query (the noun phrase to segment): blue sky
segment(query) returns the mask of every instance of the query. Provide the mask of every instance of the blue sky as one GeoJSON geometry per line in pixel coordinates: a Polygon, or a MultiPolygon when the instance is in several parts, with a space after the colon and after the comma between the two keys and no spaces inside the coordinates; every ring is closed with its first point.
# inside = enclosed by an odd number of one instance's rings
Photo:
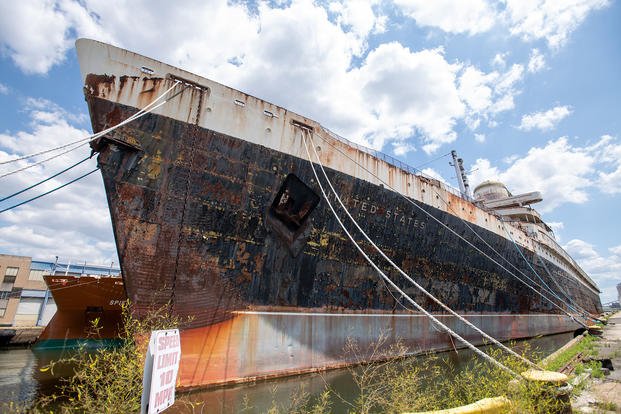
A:
{"type": "MultiPolygon", "coordinates": [[[[557,239],[601,286],[603,302],[616,298],[615,285],[621,281],[621,243],[618,210],[621,205],[621,138],[620,134],[621,50],[621,5],[613,0],[504,0],[419,1],[403,0],[231,2],[191,0],[179,5],[163,1],[137,0],[130,5],[120,0],[33,0],[0,4],[0,161],[59,145],[91,134],[73,43],[77,37],[95,38],[171,63],[307,115],[347,138],[375,147],[418,167],[454,149],[463,157],[473,186],[485,179],[500,179],[513,193],[541,190],[545,200],[536,207],[556,231],[557,239]]],[[[50,196],[0,215],[0,252],[27,255],[45,259],[58,255],[66,259],[106,264],[117,260],[101,178],[96,174],[50,196]]],[[[0,179],[0,198],[41,179],[88,155],[85,147],[44,164],[0,179]]],[[[22,197],[0,202],[0,209],[50,189],[95,167],[92,160],[22,197]]],[[[424,166],[425,172],[457,186],[446,156],[424,166]]],[[[31,163],[36,160],[0,165],[0,175],[31,163]]]]}

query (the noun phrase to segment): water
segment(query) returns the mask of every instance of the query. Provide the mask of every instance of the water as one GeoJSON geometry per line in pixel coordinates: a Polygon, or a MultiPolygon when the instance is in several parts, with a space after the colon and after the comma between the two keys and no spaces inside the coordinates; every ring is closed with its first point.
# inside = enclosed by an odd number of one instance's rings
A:
{"type": "Polygon", "coordinates": [[[0,403],[12,401],[26,404],[34,399],[37,395],[52,393],[59,377],[69,375],[68,369],[57,370],[53,373],[48,371],[42,372],[41,368],[47,366],[51,361],[56,360],[64,356],[63,351],[50,351],[34,353],[30,348],[0,348],[0,403]]]}
{"type": "MultiPolygon", "coordinates": [[[[352,381],[352,372],[347,369],[339,369],[316,374],[310,374],[213,389],[185,394],[182,399],[187,401],[202,402],[205,406],[198,412],[211,413],[236,413],[242,411],[249,414],[264,413],[270,408],[274,401],[278,404],[286,405],[294,395],[299,395],[302,389],[315,397],[325,390],[327,386],[346,400],[353,401],[356,397],[356,388],[352,381]]],[[[0,403],[12,401],[26,405],[38,395],[52,393],[59,376],[71,374],[69,372],[42,372],[40,368],[45,367],[49,362],[63,356],[60,351],[32,352],[29,348],[14,349],[0,349],[0,403]]],[[[519,350],[528,345],[530,353],[548,355],[573,338],[572,332],[532,339],[516,343],[514,349],[519,350]]],[[[456,354],[450,351],[441,355],[456,367],[464,366],[472,357],[472,351],[461,350],[456,354]]],[[[348,405],[338,398],[333,398],[331,408],[334,413],[348,412],[348,405]]],[[[187,407],[177,403],[170,412],[188,412],[187,407]]]]}

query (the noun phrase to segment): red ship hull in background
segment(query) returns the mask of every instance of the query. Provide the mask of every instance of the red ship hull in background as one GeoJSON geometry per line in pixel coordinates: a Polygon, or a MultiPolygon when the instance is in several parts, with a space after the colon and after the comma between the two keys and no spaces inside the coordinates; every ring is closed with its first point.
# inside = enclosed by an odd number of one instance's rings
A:
{"type": "Polygon", "coordinates": [[[114,345],[118,340],[119,329],[122,325],[122,305],[126,299],[126,295],[122,278],[116,277],[107,277],[60,275],[49,275],[43,277],[51,292],[57,307],[57,311],[35,344],[33,349],[67,349],[81,346],[98,347],[114,345]],[[93,325],[97,319],[97,328],[93,325]]]}

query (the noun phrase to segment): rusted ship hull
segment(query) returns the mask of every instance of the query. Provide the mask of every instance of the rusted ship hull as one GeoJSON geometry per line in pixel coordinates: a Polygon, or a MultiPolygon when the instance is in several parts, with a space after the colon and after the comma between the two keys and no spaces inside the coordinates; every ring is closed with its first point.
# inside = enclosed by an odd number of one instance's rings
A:
{"type": "MultiPolygon", "coordinates": [[[[374,358],[385,358],[387,347],[397,342],[406,347],[411,354],[433,351],[451,350],[460,346],[447,335],[432,325],[424,315],[373,313],[334,313],[274,312],[249,311],[235,313],[231,319],[205,327],[186,330],[182,333],[182,362],[179,375],[181,387],[187,389],[312,372],[370,361],[374,358]],[[360,352],[356,354],[347,352],[349,341],[355,341],[360,352]],[[386,345],[373,355],[373,351],[379,338],[384,338],[386,345]]],[[[484,313],[464,315],[476,325],[501,340],[532,337],[576,330],[577,324],[569,318],[561,315],[529,315],[484,313]]],[[[436,315],[444,323],[475,344],[483,344],[482,338],[449,315],[436,315]]]]}
{"type": "Polygon", "coordinates": [[[121,307],[126,298],[122,279],[115,277],[104,277],[60,275],[49,275],[44,277],[46,283],[51,292],[57,307],[56,312],[34,345],[33,349],[69,349],[79,347],[99,347],[113,345],[118,339],[119,329],[122,325],[121,307]],[[97,324],[93,325],[96,318],[97,324]]]}
{"type": "MultiPolygon", "coordinates": [[[[394,262],[452,308],[466,315],[488,333],[502,340],[574,330],[579,326],[555,307],[438,223],[443,223],[490,256],[503,255],[515,269],[528,274],[532,265],[549,284],[561,283],[564,295],[592,313],[601,310],[596,285],[561,251],[551,260],[541,254],[557,247],[536,242],[514,227],[516,243],[502,233],[499,219],[443,187],[440,183],[408,172],[331,136],[312,121],[265,102],[141,56],[92,41],[78,41],[78,50],[94,132],[120,123],[182,79],[177,96],[163,107],[121,128],[92,144],[102,172],[128,296],[140,311],[170,302],[176,313],[193,319],[182,335],[181,387],[194,387],[323,369],[355,362],[343,352],[347,338],[354,338],[364,347],[382,333],[403,341],[413,352],[451,347],[450,337],[430,325],[423,317],[407,310],[347,240],[320,195],[307,155],[303,151],[303,140],[312,137],[330,177],[350,211],[394,262]],[[351,161],[356,160],[387,180],[394,192],[351,161]]],[[[429,310],[439,309],[379,260],[396,283],[429,310]]],[[[479,344],[482,340],[449,318],[443,317],[459,332],[479,344]]]]}

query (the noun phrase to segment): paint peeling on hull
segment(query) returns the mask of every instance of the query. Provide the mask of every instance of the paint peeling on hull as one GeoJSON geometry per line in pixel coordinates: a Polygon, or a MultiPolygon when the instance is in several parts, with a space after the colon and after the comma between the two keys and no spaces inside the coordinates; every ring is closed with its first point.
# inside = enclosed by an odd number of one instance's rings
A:
{"type": "MultiPolygon", "coordinates": [[[[400,313],[402,309],[371,269],[344,238],[322,201],[310,216],[311,229],[302,252],[293,258],[286,242],[265,227],[265,216],[287,174],[293,173],[314,189],[308,162],[156,115],[143,118],[122,130],[122,135],[139,136],[143,152],[111,143],[102,145],[99,160],[107,191],[127,292],[140,311],[172,301],[177,314],[192,317],[191,328],[183,337],[189,349],[182,362],[182,386],[195,387],[343,366],[348,360],[339,357],[345,344],[343,338],[323,348],[312,342],[340,335],[341,326],[328,324],[313,333],[303,351],[295,354],[284,367],[277,368],[272,361],[252,370],[247,360],[238,359],[259,353],[276,362],[283,356],[265,351],[269,337],[257,337],[252,324],[242,327],[232,312],[253,309],[336,312],[400,313]],[[315,358],[326,351],[332,354],[333,358],[315,358]],[[244,345],[230,345],[242,337],[244,345]],[[190,151],[195,152],[190,164],[190,151]]],[[[448,305],[462,312],[554,313],[555,309],[482,256],[467,248],[454,236],[404,203],[396,194],[330,170],[331,179],[342,192],[348,205],[392,259],[448,305]]],[[[538,330],[526,320],[526,326],[509,333],[490,329],[489,333],[506,339],[576,329],[574,322],[567,321],[547,330],[538,330]]],[[[576,299],[586,308],[597,311],[597,298],[556,268],[555,270],[576,299]]],[[[526,264],[507,240],[479,229],[495,247],[526,273],[526,264]]],[[[425,332],[414,345],[423,349],[446,349],[448,338],[438,339],[438,332],[425,332]]],[[[91,109],[102,116],[114,110],[128,117],[133,110],[99,100],[91,100],[91,109]]],[[[425,206],[430,213],[468,237],[461,221],[441,211],[425,206]]],[[[400,286],[428,309],[438,308],[400,279],[400,286]]],[[[418,327],[403,331],[406,338],[421,334],[418,327]]],[[[273,329],[273,335],[297,336],[290,331],[273,329]]],[[[367,326],[359,326],[360,331],[379,333],[367,326]]],[[[473,234],[470,241],[485,249],[473,234]]]]}

